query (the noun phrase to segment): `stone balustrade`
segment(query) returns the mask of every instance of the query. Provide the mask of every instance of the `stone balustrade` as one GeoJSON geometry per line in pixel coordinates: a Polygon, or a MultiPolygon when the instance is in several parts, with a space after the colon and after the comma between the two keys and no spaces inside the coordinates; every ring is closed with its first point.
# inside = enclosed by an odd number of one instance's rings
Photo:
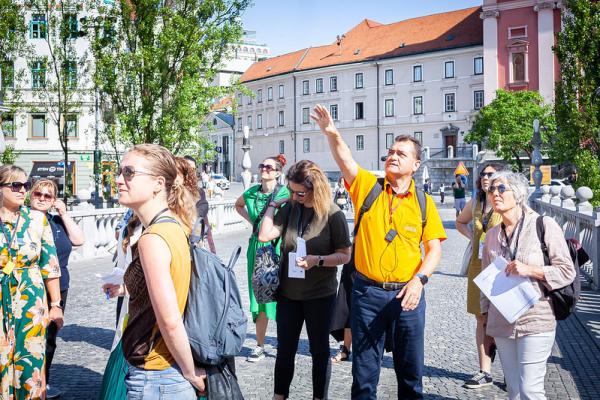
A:
{"type": "Polygon", "coordinates": [[[590,202],[593,196],[592,190],[587,187],[579,187],[576,192],[571,186],[541,186],[542,197],[532,201],[531,205],[538,213],[552,217],[563,229],[566,238],[577,238],[590,257],[590,262],[581,267],[581,273],[591,284],[594,289],[600,290],[600,211],[594,209],[590,202]]]}

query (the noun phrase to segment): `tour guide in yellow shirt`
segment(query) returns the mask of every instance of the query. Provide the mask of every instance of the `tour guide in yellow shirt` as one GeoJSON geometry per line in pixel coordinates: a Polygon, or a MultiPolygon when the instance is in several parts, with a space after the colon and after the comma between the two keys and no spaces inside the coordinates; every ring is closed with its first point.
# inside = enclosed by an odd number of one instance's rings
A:
{"type": "MultiPolygon", "coordinates": [[[[354,349],[352,395],[352,399],[376,399],[380,368],[386,331],[392,332],[394,368],[398,380],[398,399],[422,399],[422,375],[424,363],[424,345],[425,301],[423,288],[440,260],[441,254],[441,241],[447,239],[440,217],[430,196],[426,196],[426,226],[422,228],[422,219],[412,176],[420,165],[421,144],[410,136],[398,136],[389,150],[385,165],[385,187],[368,212],[364,214],[355,239],[355,262],[357,273],[352,292],[352,345],[354,349]],[[420,242],[424,243],[425,255],[422,260],[420,242]]],[[[372,187],[376,184],[377,178],[359,166],[353,158],[350,150],[338,131],[327,109],[317,104],[311,117],[316,121],[327,138],[332,154],[342,173],[350,194],[358,217],[359,210],[372,187]]]]}

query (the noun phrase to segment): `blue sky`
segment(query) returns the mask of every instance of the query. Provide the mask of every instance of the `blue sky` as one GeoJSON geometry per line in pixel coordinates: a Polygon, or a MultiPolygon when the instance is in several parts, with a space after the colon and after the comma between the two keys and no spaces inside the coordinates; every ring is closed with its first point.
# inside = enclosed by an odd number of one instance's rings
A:
{"type": "Polygon", "coordinates": [[[481,5],[483,0],[333,0],[254,0],[254,5],[247,9],[242,17],[245,29],[255,31],[258,42],[269,46],[274,56],[311,46],[321,45],[333,42],[338,34],[344,33],[366,18],[382,23],[389,23],[420,16],[481,5]]]}

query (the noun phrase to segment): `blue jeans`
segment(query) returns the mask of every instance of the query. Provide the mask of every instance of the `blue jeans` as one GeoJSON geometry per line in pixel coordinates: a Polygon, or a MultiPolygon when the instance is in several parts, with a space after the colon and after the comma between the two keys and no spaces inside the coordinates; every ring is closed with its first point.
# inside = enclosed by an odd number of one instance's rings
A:
{"type": "Polygon", "coordinates": [[[351,393],[353,399],[376,399],[381,365],[386,335],[390,335],[388,341],[392,346],[394,366],[398,387],[398,399],[422,399],[422,377],[424,365],[424,334],[426,302],[424,292],[417,307],[411,311],[402,311],[401,300],[395,298],[399,291],[387,291],[372,285],[357,276],[354,282],[352,293],[352,315],[351,320],[353,356],[352,370],[353,380],[351,393]]]}
{"type": "Polygon", "coordinates": [[[145,370],[130,365],[125,379],[125,383],[127,388],[127,400],[197,400],[198,398],[196,391],[189,381],[185,379],[179,369],[172,367],[161,371],[145,370]]]}

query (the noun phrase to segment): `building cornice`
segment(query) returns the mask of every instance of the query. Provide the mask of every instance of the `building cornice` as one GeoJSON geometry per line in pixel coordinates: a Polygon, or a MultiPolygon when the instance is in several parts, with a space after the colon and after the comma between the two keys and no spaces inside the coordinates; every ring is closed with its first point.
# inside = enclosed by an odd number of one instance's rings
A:
{"type": "Polygon", "coordinates": [[[534,6],[534,11],[538,12],[542,10],[552,10],[556,9],[557,6],[555,1],[542,1],[540,2],[534,6]]]}

